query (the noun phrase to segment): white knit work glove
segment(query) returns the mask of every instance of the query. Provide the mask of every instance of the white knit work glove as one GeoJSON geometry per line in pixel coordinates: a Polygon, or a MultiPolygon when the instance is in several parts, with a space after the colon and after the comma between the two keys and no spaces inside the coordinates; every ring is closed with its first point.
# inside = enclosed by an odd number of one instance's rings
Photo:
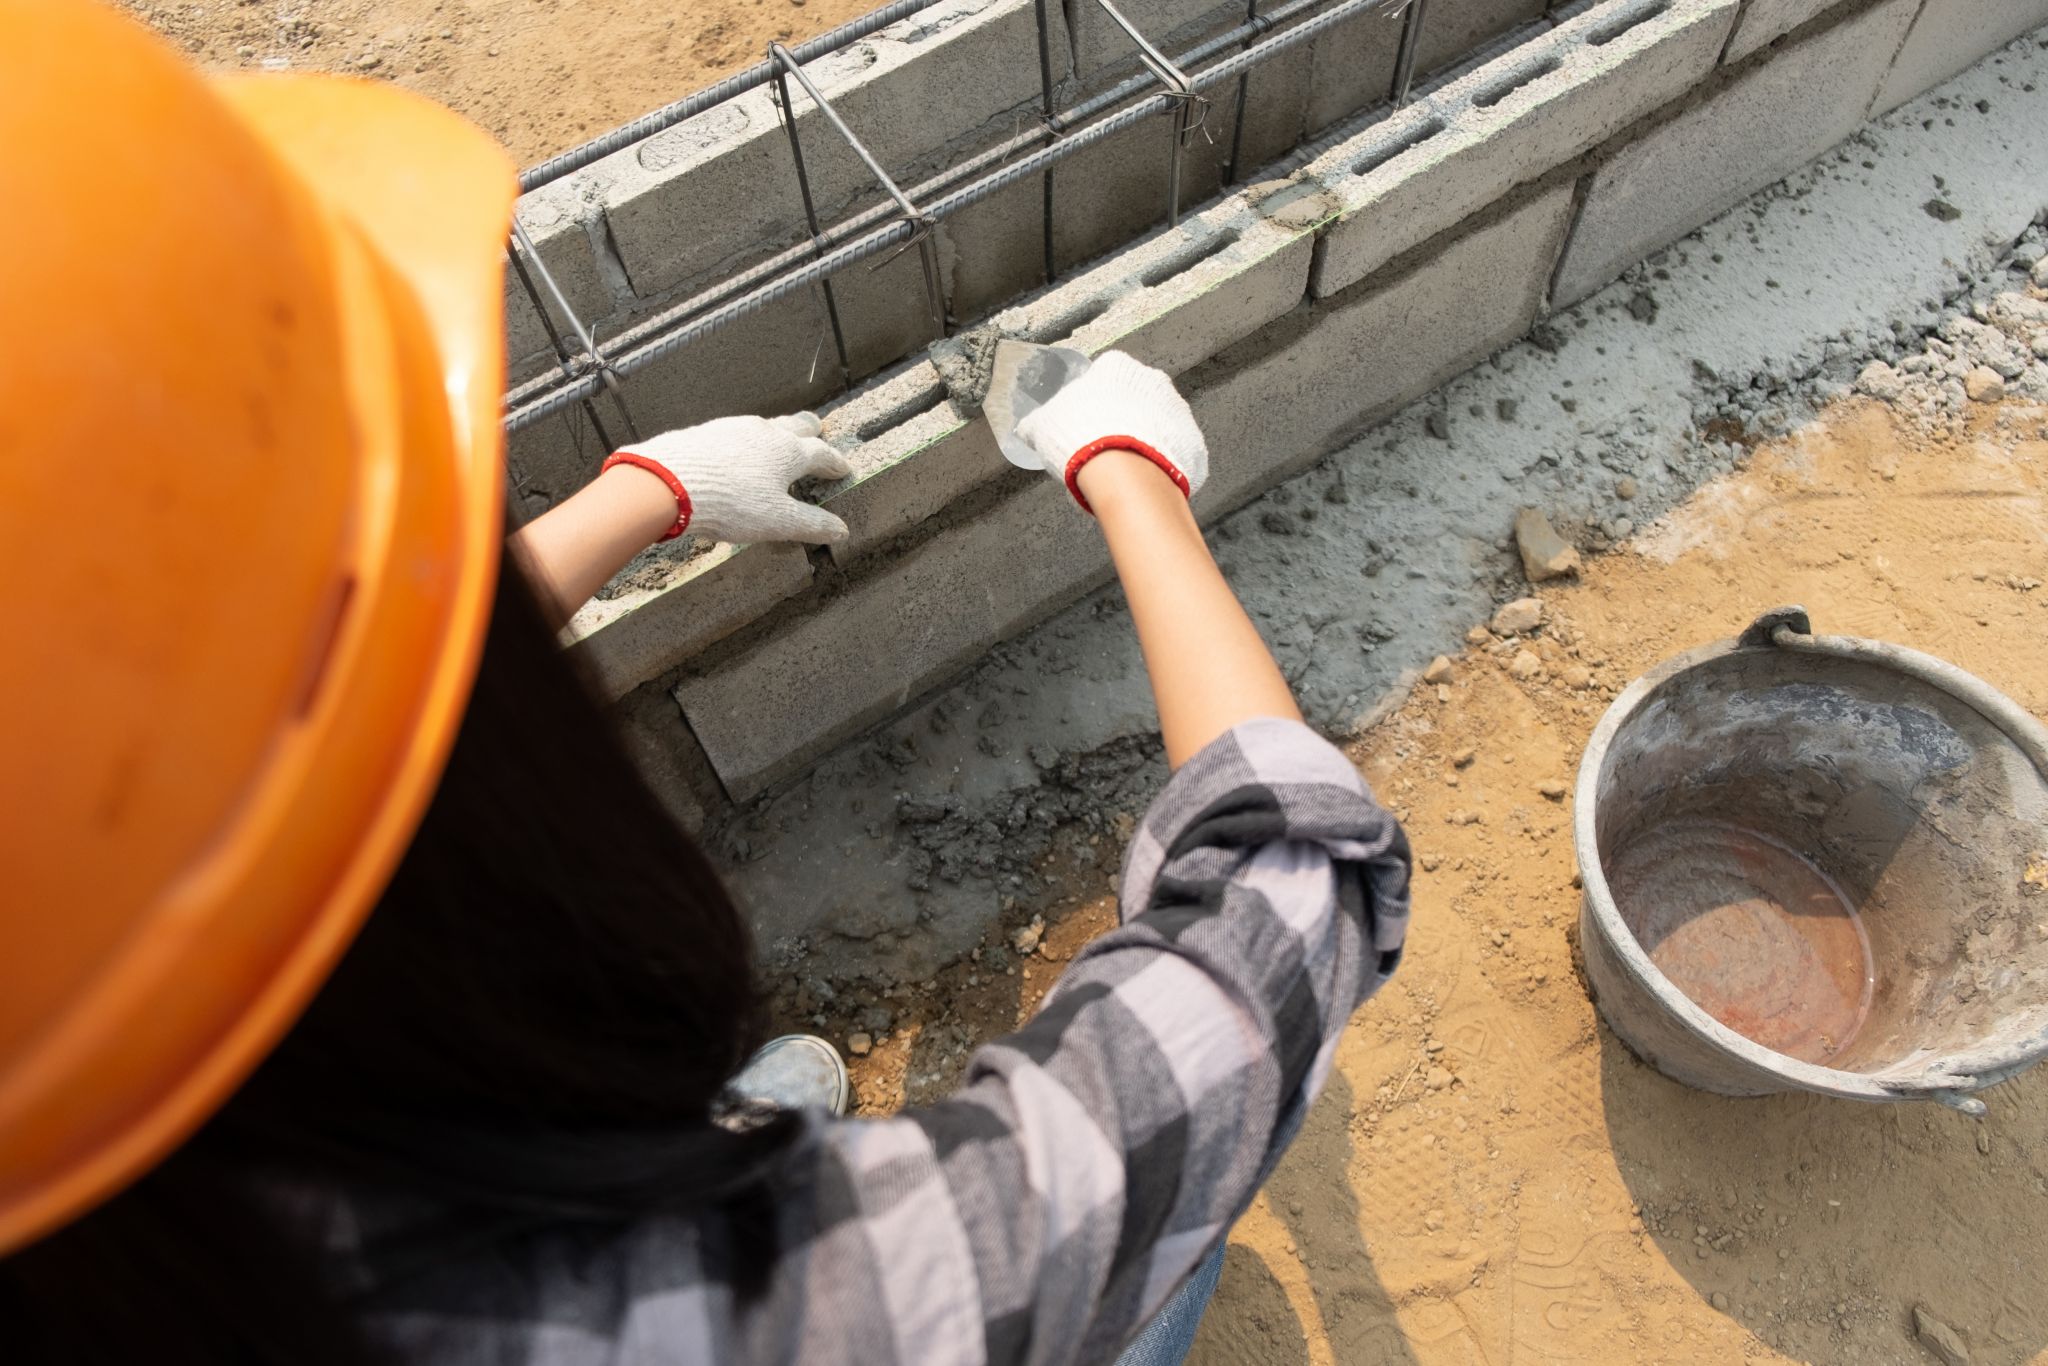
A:
{"type": "Polygon", "coordinates": [[[750,416],[729,417],[670,432],[622,448],[605,464],[630,463],[663,477],[678,497],[678,523],[664,539],[672,539],[686,529],[715,540],[742,543],[789,541],[822,544],[844,540],[848,530],[840,517],[791,495],[790,486],[799,479],[841,479],[852,471],[844,456],[821,438],[818,417],[804,412],[770,419],[750,416]]]}
{"type": "Polygon", "coordinates": [[[1046,471],[1063,482],[1085,511],[1090,509],[1077,484],[1078,471],[1093,456],[1112,449],[1131,450],[1161,467],[1189,497],[1204,483],[1209,468],[1206,443],[1189,407],[1166,374],[1117,350],[1097,356],[1086,372],[1018,424],[1018,435],[1042,457],[1046,471]]]}

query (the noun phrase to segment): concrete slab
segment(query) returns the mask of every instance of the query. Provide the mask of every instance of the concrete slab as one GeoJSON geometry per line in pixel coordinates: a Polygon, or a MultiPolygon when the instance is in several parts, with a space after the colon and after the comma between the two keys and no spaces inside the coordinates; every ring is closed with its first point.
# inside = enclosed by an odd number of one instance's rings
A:
{"type": "Polygon", "coordinates": [[[613,700],[685,662],[698,652],[765,614],[770,608],[808,586],[813,574],[805,548],[785,543],[739,547],[721,544],[691,562],[681,578],[663,588],[589,602],[573,617],[563,633],[570,656],[582,665],[605,700],[613,700]]]}
{"type": "Polygon", "coordinates": [[[1884,113],[1964,70],[1988,52],[2021,35],[2048,24],[2048,0],[1927,0],[1881,89],[1876,110],[1884,113]]]}
{"type": "Polygon", "coordinates": [[[1778,53],[1732,85],[1626,147],[1594,174],[1554,288],[1553,302],[1560,307],[1585,297],[1655,248],[1683,235],[1741,198],[1786,175],[1841,141],[1862,123],[1920,0],[1885,0],[1869,10],[1778,53]]]}
{"type": "Polygon", "coordinates": [[[1730,40],[1725,58],[1728,63],[1739,62],[1765,45],[1830,9],[1842,4],[1846,0],[1751,0],[1740,19],[1730,40]]]}
{"type": "Polygon", "coordinates": [[[1341,291],[1401,253],[1464,220],[1519,184],[1534,179],[1606,140],[1646,114],[1678,98],[1715,66],[1740,0],[1631,0],[1620,6],[1599,8],[1479,68],[1317,159],[1309,168],[1343,204],[1343,217],[1326,232],[1311,290],[1319,297],[1341,291]]]}

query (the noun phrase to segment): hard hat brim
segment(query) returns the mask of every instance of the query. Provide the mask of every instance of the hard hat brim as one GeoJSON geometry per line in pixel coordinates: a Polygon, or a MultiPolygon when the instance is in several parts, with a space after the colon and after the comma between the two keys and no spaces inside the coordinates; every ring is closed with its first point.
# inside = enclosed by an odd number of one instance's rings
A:
{"type": "Polygon", "coordinates": [[[222,77],[214,86],[281,165],[324,207],[347,350],[344,385],[360,455],[331,648],[307,688],[307,702],[213,852],[165,895],[109,966],[3,1087],[36,1124],[17,1138],[33,1154],[0,1185],[0,1256],[83,1213],[147,1171],[207,1120],[270,1052],[324,983],[402,859],[438,783],[469,699],[491,609],[504,532],[502,261],[517,181],[509,159],[484,133],[440,106],[390,86],[339,77],[222,77]],[[82,1074],[100,1078],[82,1092],[62,1079],[82,1074]]]}

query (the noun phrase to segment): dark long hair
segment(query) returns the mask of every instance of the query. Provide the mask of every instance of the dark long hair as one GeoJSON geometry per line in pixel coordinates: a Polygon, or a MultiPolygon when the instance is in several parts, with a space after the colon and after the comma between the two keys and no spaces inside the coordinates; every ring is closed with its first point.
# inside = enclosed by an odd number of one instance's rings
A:
{"type": "Polygon", "coordinates": [[[765,1265],[770,1226],[763,1179],[795,1131],[787,1119],[737,1133],[710,1123],[710,1106],[765,1031],[765,1011],[746,928],[700,849],[665,814],[547,629],[528,584],[508,556],[473,697],[437,795],[377,910],[298,1024],[234,1098],[172,1158],[108,1204],[0,1264],[0,1359],[29,1362],[358,1364],[376,1359],[346,1311],[324,1292],[319,1249],[268,1202],[252,1198],[253,1174],[419,1200],[438,1214],[413,1251],[423,1262],[548,1227],[615,1225],[654,1213],[718,1211],[729,1217],[741,1290],[765,1265]]]}

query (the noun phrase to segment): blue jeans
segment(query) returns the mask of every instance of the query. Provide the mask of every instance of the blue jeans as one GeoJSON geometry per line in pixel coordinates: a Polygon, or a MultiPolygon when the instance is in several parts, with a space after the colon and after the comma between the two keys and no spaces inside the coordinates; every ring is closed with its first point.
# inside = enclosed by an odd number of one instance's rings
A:
{"type": "Polygon", "coordinates": [[[1217,1287],[1224,1262],[1226,1243],[1218,1246],[1214,1252],[1197,1267],[1190,1279],[1162,1308],[1118,1358],[1115,1366],[1180,1366],[1191,1348],[1202,1316],[1217,1287]]]}

